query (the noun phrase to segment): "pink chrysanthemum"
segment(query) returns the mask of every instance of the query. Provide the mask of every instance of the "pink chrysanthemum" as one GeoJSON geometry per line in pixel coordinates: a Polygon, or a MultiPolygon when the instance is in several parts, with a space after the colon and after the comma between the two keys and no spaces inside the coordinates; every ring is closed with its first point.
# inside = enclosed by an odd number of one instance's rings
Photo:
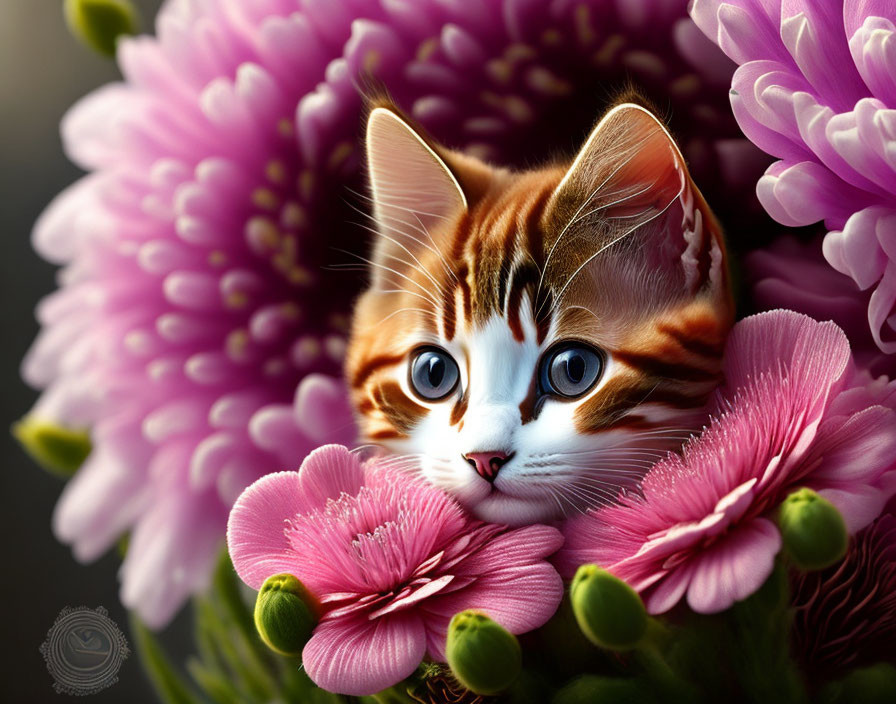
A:
{"type": "Polygon", "coordinates": [[[559,558],[563,573],[571,574],[580,563],[596,563],[607,568],[641,592],[651,613],[665,613],[685,595],[691,608],[704,614],[722,610],[754,593],[769,575],[782,538],[769,516],[789,493],[800,486],[814,489],[838,506],[851,532],[864,527],[880,513],[888,495],[896,491],[896,411],[873,403],[872,396],[892,400],[890,391],[855,384],[866,377],[854,374],[847,337],[832,323],[820,323],[791,311],[772,311],[743,320],[735,326],[728,341],[724,363],[726,385],[719,398],[720,411],[703,434],[687,443],[681,456],[673,453],[653,467],[642,482],[642,494],[624,496],[619,503],[571,520],[565,528],[567,542],[559,558]]]}
{"type": "Polygon", "coordinates": [[[555,612],[563,593],[561,578],[545,559],[559,548],[563,538],[558,530],[542,525],[511,530],[471,519],[447,494],[390,466],[389,460],[363,463],[342,446],[326,446],[309,454],[298,472],[282,472],[266,476],[249,487],[235,503],[228,523],[228,547],[238,574],[251,587],[259,589],[267,577],[285,572],[294,575],[322,602],[324,613],[301,657],[311,680],[328,691],[356,695],[373,694],[409,676],[426,655],[442,661],[448,624],[453,614],[471,607],[482,611],[513,633],[523,633],[544,624],[555,612]]]}
{"type": "Polygon", "coordinates": [[[751,185],[749,164],[762,156],[738,131],[725,97],[733,66],[687,19],[684,0],[345,0],[169,0],[156,19],[157,36],[121,40],[117,57],[125,80],[99,89],[72,108],[61,126],[66,152],[90,174],[56,198],[34,229],[35,246],[44,257],[63,266],[61,289],[42,303],[37,314],[44,328],[23,366],[26,380],[45,391],[33,413],[50,421],[90,429],[95,451],[62,496],[54,518],[55,533],[83,560],[95,559],[126,531],[132,536],[122,572],[122,600],[153,626],[163,625],[190,592],[203,587],[233,498],[257,476],[289,466],[316,444],[352,439],[339,379],[347,314],[362,281],[334,266],[366,254],[366,232],[350,222],[363,220],[358,146],[363,123],[361,87],[381,86],[441,141],[508,163],[531,164],[577,144],[607,102],[631,80],[667,110],[697,179],[722,208],[751,185]]]}
{"type": "Polygon", "coordinates": [[[734,74],[731,100],[734,113],[745,134],[764,151],[779,158],[759,181],[757,191],[761,202],[776,221],[796,227],[823,220],[829,233],[824,242],[824,255],[832,267],[851,277],[861,289],[873,289],[866,315],[877,345],[886,353],[896,353],[896,334],[893,317],[896,291],[896,152],[896,2],[882,0],[693,0],[689,12],[700,28],[741,66],[734,74]]]}

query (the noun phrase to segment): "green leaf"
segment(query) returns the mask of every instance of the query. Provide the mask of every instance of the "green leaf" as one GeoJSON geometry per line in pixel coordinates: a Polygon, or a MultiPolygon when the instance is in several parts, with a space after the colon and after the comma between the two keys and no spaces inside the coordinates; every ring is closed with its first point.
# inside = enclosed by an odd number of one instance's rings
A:
{"type": "Polygon", "coordinates": [[[131,35],[136,34],[138,27],[137,13],[133,4],[127,0],[65,0],[64,11],[66,21],[72,34],[85,45],[103,55],[114,57],[116,52],[117,40],[121,35],[131,35]]]}
{"type": "Polygon", "coordinates": [[[192,658],[187,662],[187,668],[193,678],[207,695],[217,704],[245,704],[241,695],[228,679],[205,666],[198,659],[192,658]]]}
{"type": "Polygon", "coordinates": [[[129,619],[131,633],[135,641],[136,650],[144,670],[159,698],[166,704],[201,704],[202,701],[187,684],[184,679],[175,669],[155,636],[136,615],[132,613],[129,619]]]}
{"type": "Polygon", "coordinates": [[[91,441],[86,430],[66,428],[48,421],[32,416],[27,416],[12,426],[12,433],[32,458],[46,470],[64,478],[70,478],[80,467],[91,451],[91,441]]]}

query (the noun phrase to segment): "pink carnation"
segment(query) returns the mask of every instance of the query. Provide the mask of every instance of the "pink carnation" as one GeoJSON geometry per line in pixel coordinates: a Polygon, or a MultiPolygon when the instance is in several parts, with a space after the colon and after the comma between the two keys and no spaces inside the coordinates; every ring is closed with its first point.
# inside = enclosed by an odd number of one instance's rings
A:
{"type": "Polygon", "coordinates": [[[562,572],[571,574],[580,563],[596,563],[606,567],[641,592],[650,613],[669,611],[685,594],[692,610],[704,613],[720,612],[753,593],[770,574],[782,540],[770,513],[797,487],[810,487],[833,502],[842,512],[851,532],[862,528],[879,515],[887,498],[896,488],[896,412],[873,401],[893,396],[878,385],[865,386],[866,376],[855,374],[846,335],[833,323],[820,323],[791,311],[771,311],[741,321],[730,334],[725,359],[726,386],[719,391],[719,411],[707,430],[686,445],[682,455],[670,455],[653,467],[643,481],[642,494],[624,496],[618,505],[606,507],[569,522],[565,530],[567,543],[559,558],[562,572]]]}
{"type": "Polygon", "coordinates": [[[298,472],[281,472],[263,477],[243,492],[230,514],[227,543],[238,575],[257,590],[268,576],[281,573],[294,574],[320,601],[325,612],[303,652],[303,663],[312,681],[328,691],[362,696],[383,690],[410,675],[426,655],[442,661],[448,624],[454,613],[476,607],[515,634],[525,632],[544,624],[555,612],[563,593],[562,579],[545,559],[562,545],[561,532],[548,526],[531,526],[514,530],[473,520],[449,496],[398,469],[387,460],[361,462],[343,446],[329,445],[310,453],[298,472]]]}

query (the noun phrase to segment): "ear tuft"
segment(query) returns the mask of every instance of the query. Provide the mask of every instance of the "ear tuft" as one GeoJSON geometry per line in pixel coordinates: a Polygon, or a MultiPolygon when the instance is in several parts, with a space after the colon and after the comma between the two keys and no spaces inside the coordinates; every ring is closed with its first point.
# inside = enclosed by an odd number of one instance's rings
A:
{"type": "Polygon", "coordinates": [[[625,252],[642,260],[643,268],[665,280],[667,295],[695,294],[704,289],[711,289],[722,295],[727,295],[727,276],[724,270],[724,252],[720,227],[688,173],[683,156],[666,128],[647,108],[631,103],[624,103],[613,108],[599,121],[554,192],[549,207],[563,227],[553,244],[551,256],[570,256],[571,238],[564,230],[587,228],[599,241],[591,243],[604,260],[611,260],[625,252]]]}
{"type": "Polygon", "coordinates": [[[467,211],[467,201],[461,186],[435,147],[431,145],[410,126],[407,121],[391,109],[378,107],[370,113],[367,125],[366,146],[369,178],[374,204],[374,213],[380,234],[374,250],[374,262],[395,268],[395,260],[407,262],[422,247],[432,247],[431,233],[434,229],[467,211]]]}

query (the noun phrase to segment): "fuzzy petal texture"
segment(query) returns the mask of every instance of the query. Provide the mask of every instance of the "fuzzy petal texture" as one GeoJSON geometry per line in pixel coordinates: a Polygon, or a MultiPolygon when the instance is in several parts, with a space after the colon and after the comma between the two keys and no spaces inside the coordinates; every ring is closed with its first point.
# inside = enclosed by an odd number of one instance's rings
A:
{"type": "MultiPolygon", "coordinates": [[[[356,431],[342,374],[351,307],[364,281],[344,267],[369,248],[369,234],[356,210],[369,211],[363,188],[361,143],[365,113],[361,86],[379,85],[438,141],[508,166],[527,166],[570,150],[570,135],[584,134],[612,97],[633,82],[668,112],[691,168],[710,200],[727,209],[732,233],[754,231],[758,204],[750,191],[768,160],[744,138],[728,108],[727,88],[735,65],[688,20],[685,0],[506,1],[350,0],[335,2],[285,0],[165,0],[155,20],[155,36],[122,37],[116,55],[123,79],[98,89],[74,104],[61,123],[66,154],[89,174],[55,198],[34,226],[33,243],[40,256],[63,267],[59,288],[38,311],[42,330],[23,364],[23,376],[43,394],[32,412],[66,427],[95,429],[111,418],[126,417],[137,440],[129,465],[113,462],[100,434],[93,441],[99,460],[73,481],[72,498],[107,486],[109,496],[94,503],[121,507],[110,520],[85,520],[67,499],[59,506],[58,535],[83,559],[95,558],[140,524],[152,496],[204,516],[220,530],[219,512],[228,510],[244,488],[265,474],[292,468],[310,450],[323,443],[355,443],[356,431]],[[168,443],[184,444],[174,463],[168,443]]],[[[126,571],[123,589],[140,591],[153,585],[129,583],[136,578],[171,582],[172,614],[184,596],[174,576],[126,571]]],[[[172,543],[148,536],[139,549],[195,552],[189,534],[172,543]]],[[[887,83],[876,64],[883,49],[871,41],[861,70],[887,83]]]]}
{"type": "Polygon", "coordinates": [[[302,653],[302,661],[309,676],[319,687],[334,693],[361,696],[379,692],[410,676],[423,659],[426,649],[426,640],[423,620],[420,615],[413,612],[404,612],[371,621],[365,617],[325,620],[318,625],[302,653]]]}
{"type": "Polygon", "coordinates": [[[821,323],[791,311],[774,311],[749,317],[736,325],[728,339],[723,364],[726,381],[717,393],[715,413],[709,427],[686,444],[681,455],[670,454],[647,473],[638,492],[622,497],[619,505],[605,507],[569,521],[564,529],[567,540],[556,560],[563,574],[571,577],[578,565],[592,562],[606,567],[641,592],[651,613],[664,613],[686,596],[691,609],[705,614],[722,611],[756,591],[770,574],[782,540],[772,520],[777,507],[795,488],[810,487],[829,499],[840,509],[851,532],[861,529],[877,516],[896,487],[896,420],[890,387],[855,371],[845,333],[831,322],[821,323]]]}
{"type": "Polygon", "coordinates": [[[444,659],[444,645],[449,621],[456,612],[470,608],[481,609],[513,633],[527,632],[544,624],[554,613],[563,595],[563,580],[547,560],[563,543],[562,533],[550,526],[531,526],[514,530],[473,520],[445,493],[392,465],[389,458],[372,458],[361,465],[356,456],[340,446],[325,446],[308,455],[299,472],[285,472],[263,477],[245,490],[232,509],[228,526],[228,546],[237,572],[246,583],[257,589],[267,577],[283,572],[295,575],[321,603],[322,617],[302,655],[309,677],[326,690],[344,694],[370,695],[411,675],[426,653],[436,660],[444,659]]]}

